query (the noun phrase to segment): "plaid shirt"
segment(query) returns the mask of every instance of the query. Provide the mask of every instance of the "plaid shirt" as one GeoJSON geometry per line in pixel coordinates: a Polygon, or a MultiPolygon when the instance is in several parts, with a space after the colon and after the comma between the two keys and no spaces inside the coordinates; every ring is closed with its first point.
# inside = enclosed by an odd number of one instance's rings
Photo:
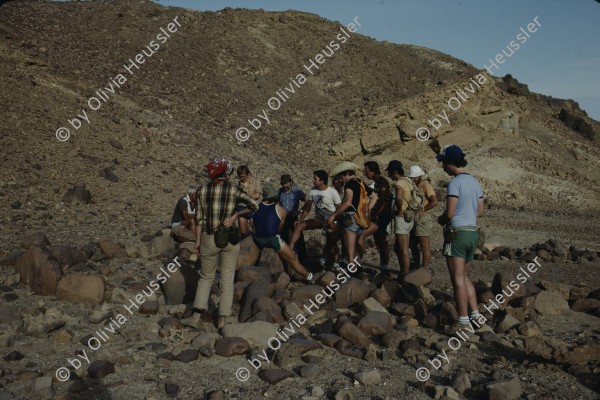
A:
{"type": "Polygon", "coordinates": [[[218,184],[210,183],[201,187],[198,193],[195,218],[196,225],[202,226],[206,234],[213,234],[216,228],[223,223],[223,221],[233,215],[237,204],[241,202],[247,204],[252,210],[256,210],[258,206],[257,202],[241,191],[233,184],[227,181],[218,184]]]}

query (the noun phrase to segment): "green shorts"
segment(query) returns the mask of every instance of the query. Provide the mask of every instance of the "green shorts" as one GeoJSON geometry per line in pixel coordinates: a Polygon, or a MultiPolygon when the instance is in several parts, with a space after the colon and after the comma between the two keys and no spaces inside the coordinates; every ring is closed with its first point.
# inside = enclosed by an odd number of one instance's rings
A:
{"type": "Polygon", "coordinates": [[[456,231],[456,237],[452,243],[444,243],[444,256],[463,258],[467,262],[473,261],[475,252],[479,243],[479,231],[456,231]]]}
{"type": "Polygon", "coordinates": [[[273,249],[278,252],[280,251],[285,243],[284,242],[279,235],[268,237],[262,237],[252,236],[257,246],[261,249],[265,248],[269,248],[273,249]]]}
{"type": "Polygon", "coordinates": [[[414,228],[415,236],[420,237],[428,237],[431,235],[432,227],[432,219],[430,213],[417,213],[415,216],[415,223],[414,228]]]}

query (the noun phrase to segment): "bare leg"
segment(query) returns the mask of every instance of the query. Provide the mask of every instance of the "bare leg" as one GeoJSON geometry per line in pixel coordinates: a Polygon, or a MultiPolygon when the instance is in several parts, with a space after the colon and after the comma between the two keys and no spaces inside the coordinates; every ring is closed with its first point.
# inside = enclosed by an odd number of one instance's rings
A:
{"type": "Polygon", "coordinates": [[[473,284],[469,277],[470,269],[470,264],[465,261],[465,284],[467,288],[468,302],[469,308],[473,311],[478,311],[477,302],[477,298],[475,289],[473,284]]]}
{"type": "Polygon", "coordinates": [[[357,250],[360,258],[364,257],[365,249],[365,242],[366,238],[374,234],[377,230],[378,229],[376,224],[375,223],[371,223],[368,228],[361,233],[358,237],[357,242],[357,250]]]}
{"type": "Polygon", "coordinates": [[[240,233],[243,235],[248,233],[248,220],[247,220],[244,218],[239,218],[238,221],[239,223],[240,233]]]}
{"type": "Polygon", "coordinates": [[[446,257],[447,263],[455,296],[455,300],[457,305],[458,316],[463,317],[468,316],[468,293],[467,284],[468,278],[465,272],[465,260],[457,257],[446,257]]]}
{"type": "Polygon", "coordinates": [[[294,249],[296,244],[300,238],[303,231],[308,230],[316,229],[320,227],[320,223],[317,220],[312,219],[306,220],[298,223],[295,228],[291,239],[289,245],[291,249],[294,249]]]}
{"type": "Polygon", "coordinates": [[[424,268],[428,268],[430,263],[431,255],[429,244],[430,239],[429,236],[420,236],[419,238],[418,236],[419,243],[422,253],[422,267],[424,268]]]}
{"type": "Polygon", "coordinates": [[[310,274],[302,265],[294,255],[291,249],[287,244],[283,244],[278,254],[283,261],[287,262],[290,267],[296,272],[305,278],[310,274]]]}
{"type": "Polygon", "coordinates": [[[353,260],[356,256],[356,233],[344,230],[343,234],[344,240],[345,242],[348,255],[348,260],[353,260]]]}
{"type": "Polygon", "coordinates": [[[401,266],[403,272],[408,272],[410,268],[409,242],[409,234],[397,234],[396,236],[395,251],[398,258],[399,263],[401,266]]]}
{"type": "Polygon", "coordinates": [[[389,249],[387,243],[387,232],[378,229],[374,235],[375,242],[377,246],[378,251],[380,255],[380,265],[389,265],[389,249]]]}

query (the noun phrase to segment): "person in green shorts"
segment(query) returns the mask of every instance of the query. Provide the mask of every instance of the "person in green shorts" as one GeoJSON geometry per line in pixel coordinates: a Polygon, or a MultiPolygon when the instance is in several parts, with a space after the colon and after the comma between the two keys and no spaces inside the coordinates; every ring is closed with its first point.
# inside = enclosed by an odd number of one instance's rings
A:
{"type": "Polygon", "coordinates": [[[448,184],[447,193],[446,210],[438,219],[439,224],[444,225],[444,252],[454,291],[459,319],[446,333],[452,334],[466,328],[472,332],[472,329],[469,318],[477,320],[482,317],[477,308],[477,301],[475,289],[469,277],[470,263],[473,259],[479,240],[479,234],[477,224],[477,218],[483,216],[484,210],[484,195],[480,183],[472,176],[464,171],[467,164],[462,148],[455,145],[447,145],[435,159],[441,162],[444,170],[447,174],[453,177],[448,184]],[[471,314],[467,313],[470,308],[471,314]]]}

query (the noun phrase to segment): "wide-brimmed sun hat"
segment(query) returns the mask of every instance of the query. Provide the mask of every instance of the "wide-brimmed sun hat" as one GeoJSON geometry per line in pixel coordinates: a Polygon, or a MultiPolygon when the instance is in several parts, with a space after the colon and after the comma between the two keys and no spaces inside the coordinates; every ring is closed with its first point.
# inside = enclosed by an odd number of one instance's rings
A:
{"type": "Polygon", "coordinates": [[[345,161],[338,165],[332,170],[330,175],[333,176],[337,175],[345,171],[351,170],[352,171],[357,171],[361,168],[360,167],[354,163],[349,161],[345,161]]]}
{"type": "Polygon", "coordinates": [[[414,178],[418,177],[423,176],[425,175],[424,171],[417,165],[414,165],[410,167],[408,177],[410,178],[414,178]]]}
{"type": "Polygon", "coordinates": [[[279,189],[275,187],[272,183],[268,182],[263,185],[263,191],[262,195],[263,199],[269,199],[275,197],[279,195],[279,189]]]}

